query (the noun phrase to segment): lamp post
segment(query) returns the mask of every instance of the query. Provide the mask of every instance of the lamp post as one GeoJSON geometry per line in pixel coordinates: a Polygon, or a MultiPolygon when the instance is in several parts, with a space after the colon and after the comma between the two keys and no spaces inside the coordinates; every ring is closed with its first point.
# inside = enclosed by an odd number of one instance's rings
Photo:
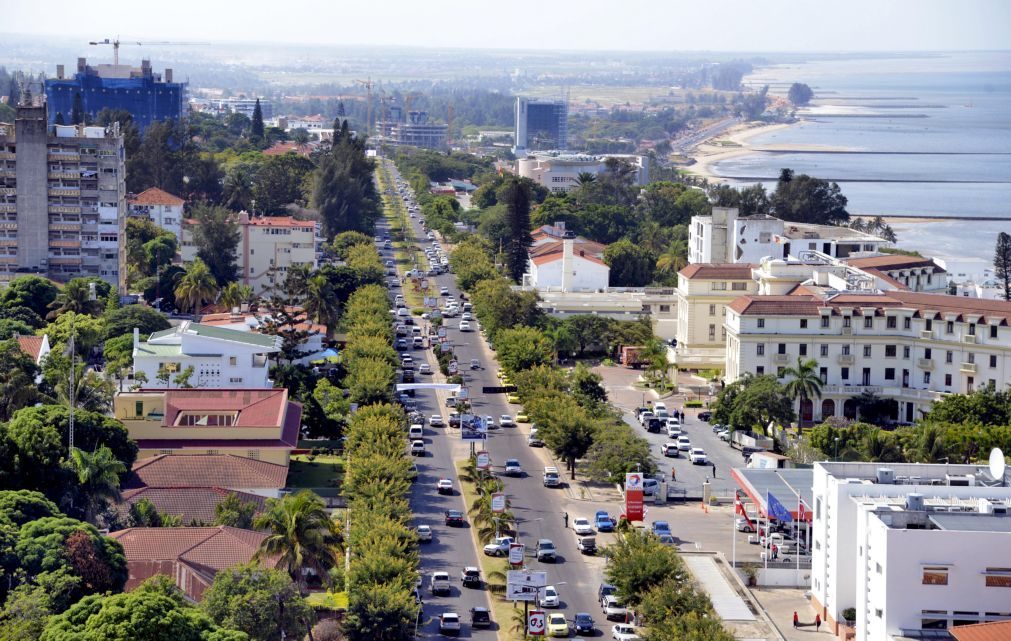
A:
{"type": "MultiPolygon", "coordinates": [[[[528,627],[528,616],[529,612],[528,609],[529,601],[524,601],[524,636],[527,637],[528,627]]],[[[535,601],[539,601],[539,596],[540,590],[544,589],[548,586],[534,586],[535,594],[535,601]]],[[[560,582],[555,584],[555,586],[567,585],[567,582],[560,582]]]]}
{"type": "Polygon", "coordinates": [[[838,462],[838,452],[840,437],[836,437],[834,438],[835,448],[835,453],[834,460],[838,462]]]}

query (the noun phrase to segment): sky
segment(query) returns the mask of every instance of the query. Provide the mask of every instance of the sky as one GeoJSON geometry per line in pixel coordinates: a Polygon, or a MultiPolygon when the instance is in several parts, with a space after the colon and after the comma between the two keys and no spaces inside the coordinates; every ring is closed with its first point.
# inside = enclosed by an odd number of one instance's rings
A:
{"type": "Polygon", "coordinates": [[[118,36],[135,40],[243,42],[561,50],[678,51],[916,51],[1011,49],[1011,0],[691,0],[395,0],[298,0],[291,5],[275,0],[139,0],[45,0],[0,0],[0,32],[80,37],[84,40],[118,36]]]}

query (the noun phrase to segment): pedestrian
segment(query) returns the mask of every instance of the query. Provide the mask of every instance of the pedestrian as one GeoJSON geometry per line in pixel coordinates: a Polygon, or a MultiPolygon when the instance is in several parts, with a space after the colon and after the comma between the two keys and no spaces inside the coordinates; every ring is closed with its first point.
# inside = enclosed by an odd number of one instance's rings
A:
{"type": "Polygon", "coordinates": [[[816,632],[820,631],[821,619],[820,614],[816,614],[815,624],[816,626],[816,632]]]}
{"type": "Polygon", "coordinates": [[[717,475],[716,472],[716,466],[714,462],[712,464],[712,470],[713,478],[715,479],[717,475]]]}
{"type": "Polygon", "coordinates": [[[671,480],[672,482],[676,481],[676,471],[672,466],[671,475],[671,480]]]}
{"type": "Polygon", "coordinates": [[[563,512],[563,516],[564,526],[567,530],[568,526],[569,516],[567,512],[563,512]]]}
{"type": "Polygon", "coordinates": [[[799,627],[799,617],[797,611],[794,611],[793,616],[793,625],[794,629],[799,627]]]}

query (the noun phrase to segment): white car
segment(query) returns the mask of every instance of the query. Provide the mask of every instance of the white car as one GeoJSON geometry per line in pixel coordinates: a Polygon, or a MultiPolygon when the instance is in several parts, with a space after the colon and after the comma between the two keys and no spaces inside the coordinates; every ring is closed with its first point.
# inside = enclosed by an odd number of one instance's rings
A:
{"type": "Polygon", "coordinates": [[[430,365],[426,363],[419,365],[419,371],[418,369],[419,374],[424,375],[428,375],[432,374],[432,370],[430,365]]]}
{"type": "Polygon", "coordinates": [[[593,528],[589,520],[579,516],[572,521],[572,528],[576,535],[592,535],[594,532],[593,528]]]}
{"type": "Polygon", "coordinates": [[[689,458],[692,464],[697,465],[705,465],[708,461],[705,451],[701,448],[696,447],[691,449],[689,453],[689,458]]]}
{"type": "Polygon", "coordinates": [[[490,556],[505,556],[509,551],[510,546],[514,541],[512,537],[506,537],[498,537],[492,542],[483,546],[483,554],[490,556]]]}
{"type": "Polygon", "coordinates": [[[682,435],[683,433],[679,425],[673,424],[668,424],[666,430],[668,438],[674,439],[682,435]]]}
{"type": "Polygon", "coordinates": [[[453,612],[444,612],[439,617],[439,630],[441,634],[448,635],[458,635],[461,630],[461,620],[458,614],[453,612]]]}
{"type": "Polygon", "coordinates": [[[469,321],[473,320],[473,315],[469,312],[465,312],[461,315],[461,319],[465,321],[469,321]]]}
{"type": "Polygon", "coordinates": [[[539,606],[545,608],[558,608],[560,605],[560,598],[557,589],[553,586],[547,586],[539,593],[538,602],[539,606]]]}
{"type": "Polygon", "coordinates": [[[416,531],[419,542],[431,542],[433,538],[433,535],[431,527],[427,525],[418,525],[416,531]]]}
{"type": "Polygon", "coordinates": [[[453,481],[447,478],[443,478],[437,481],[437,492],[440,494],[445,494],[452,495],[454,492],[453,481]]]}
{"type": "Polygon", "coordinates": [[[412,456],[425,456],[426,452],[424,441],[420,440],[416,440],[411,443],[410,452],[412,456]]]}
{"type": "Polygon", "coordinates": [[[692,448],[691,442],[689,437],[685,435],[678,436],[677,442],[679,450],[684,451],[690,451],[692,448]]]}
{"type": "Polygon", "coordinates": [[[440,296],[448,296],[450,295],[450,291],[448,287],[441,287],[440,290],[440,296]]]}
{"type": "Polygon", "coordinates": [[[515,427],[515,423],[513,419],[510,415],[501,415],[499,421],[499,425],[502,427],[515,427]]]}
{"type": "Polygon", "coordinates": [[[640,641],[641,637],[638,635],[634,626],[630,624],[617,624],[612,627],[612,641],[640,641]]]}
{"type": "Polygon", "coordinates": [[[462,332],[467,332],[471,331],[471,325],[469,321],[466,321],[462,320],[459,325],[459,330],[462,332]]]}
{"type": "Polygon", "coordinates": [[[440,427],[444,426],[444,422],[442,416],[438,414],[433,414],[429,419],[429,425],[433,427],[440,427]]]}

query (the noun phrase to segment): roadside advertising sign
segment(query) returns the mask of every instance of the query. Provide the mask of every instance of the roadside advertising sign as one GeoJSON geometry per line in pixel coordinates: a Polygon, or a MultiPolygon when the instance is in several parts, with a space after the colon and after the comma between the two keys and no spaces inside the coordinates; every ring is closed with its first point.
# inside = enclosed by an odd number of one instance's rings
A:
{"type": "Polygon", "coordinates": [[[452,352],[453,348],[453,344],[446,342],[442,343],[440,343],[440,350],[443,352],[452,352]]]}
{"type": "Polygon", "coordinates": [[[493,513],[503,513],[506,509],[506,495],[503,493],[493,493],[491,499],[491,508],[493,513]]]}
{"type": "Polygon", "coordinates": [[[458,373],[458,363],[456,360],[452,360],[447,364],[447,369],[450,375],[454,375],[458,373]]]}
{"type": "Polygon", "coordinates": [[[444,327],[439,327],[437,333],[438,337],[443,338],[447,337],[446,336],[446,328],[444,327]]]}
{"type": "Polygon", "coordinates": [[[535,601],[539,588],[544,588],[547,584],[547,573],[542,571],[516,570],[509,570],[507,573],[507,589],[505,597],[507,601],[535,601]]]}
{"type": "Polygon", "coordinates": [[[546,616],[543,611],[533,610],[528,613],[528,634],[532,636],[544,636],[546,627],[546,616]]]}
{"type": "Polygon", "coordinates": [[[630,473],[626,474],[625,491],[625,516],[630,521],[642,521],[644,517],[644,492],[643,475],[640,473],[630,473]]]}
{"type": "Polygon", "coordinates": [[[476,465],[477,469],[482,470],[486,470],[490,468],[491,464],[490,453],[486,451],[481,451],[476,453],[476,465]]]}
{"type": "Polygon", "coordinates": [[[520,566],[524,564],[525,549],[525,545],[517,543],[514,543],[510,545],[508,560],[510,564],[516,566],[520,566]]]}
{"type": "Polygon", "coordinates": [[[462,440],[483,440],[487,438],[487,429],[479,419],[473,415],[464,413],[461,417],[461,436],[462,440]]]}
{"type": "Polygon", "coordinates": [[[467,388],[465,387],[461,387],[457,395],[458,398],[462,400],[469,398],[469,392],[467,388]]]}

